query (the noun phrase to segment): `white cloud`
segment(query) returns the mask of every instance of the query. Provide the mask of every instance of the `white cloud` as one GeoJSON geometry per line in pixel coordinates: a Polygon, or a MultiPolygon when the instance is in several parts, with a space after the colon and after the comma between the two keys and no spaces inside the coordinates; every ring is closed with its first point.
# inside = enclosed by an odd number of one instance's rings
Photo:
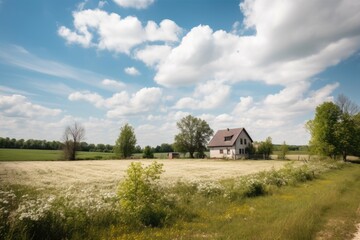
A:
{"type": "Polygon", "coordinates": [[[120,6],[125,8],[129,8],[144,9],[151,5],[154,1],[155,0],[113,0],[114,2],[120,6]]]}
{"type": "Polygon", "coordinates": [[[197,26],[190,30],[183,38],[180,44],[172,49],[170,54],[160,63],[154,80],[161,85],[168,86],[192,85],[209,79],[224,80],[232,82],[253,80],[262,81],[268,84],[279,84],[284,86],[301,81],[306,81],[311,77],[349,57],[360,48],[360,14],[360,3],[355,3],[351,0],[335,1],[324,5],[322,1],[312,1],[305,3],[299,0],[286,2],[279,0],[269,2],[265,0],[247,0],[240,4],[245,17],[243,25],[249,29],[255,29],[255,35],[247,36],[242,36],[232,33],[228,33],[221,30],[213,32],[209,26],[197,26]]]}
{"type": "Polygon", "coordinates": [[[161,21],[160,26],[159,26],[153,21],[148,21],[146,28],[145,26],[145,31],[147,36],[147,40],[150,41],[159,41],[176,42],[179,40],[178,37],[182,32],[182,29],[174,22],[168,19],[165,19],[161,21]]]}
{"type": "Polygon", "coordinates": [[[140,72],[134,67],[128,67],[124,69],[124,72],[129,75],[133,76],[140,75],[140,72]]]}
{"type": "Polygon", "coordinates": [[[97,107],[103,107],[105,103],[104,104],[104,99],[98,94],[85,91],[86,92],[74,92],[69,95],[68,99],[71,101],[76,101],[83,100],[89,102],[93,104],[97,107]]]}
{"type": "Polygon", "coordinates": [[[98,4],[98,8],[102,9],[100,8],[103,8],[107,3],[108,5],[107,1],[102,1],[100,0],[98,4]]]}
{"type": "Polygon", "coordinates": [[[119,92],[113,95],[109,98],[104,98],[97,93],[89,92],[88,91],[71,93],[68,98],[71,101],[79,101],[81,100],[86,101],[94,105],[95,107],[103,109],[108,109],[107,113],[107,117],[112,118],[120,118],[129,115],[134,115],[150,111],[150,110],[157,109],[158,105],[162,98],[162,90],[159,88],[153,87],[151,88],[143,88],[138,91],[130,96],[126,91],[119,92]]]}
{"type": "Polygon", "coordinates": [[[162,95],[162,90],[159,88],[152,87],[154,88],[144,88],[133,94],[126,105],[120,105],[111,110],[110,109],[107,113],[108,118],[116,118],[123,117],[127,115],[133,115],[150,111],[151,109],[155,109],[159,106],[157,106],[161,99],[162,95]]]}
{"type": "Polygon", "coordinates": [[[133,16],[128,16],[124,18],[115,13],[108,13],[100,9],[86,9],[88,10],[78,11],[73,13],[74,23],[74,31],[64,26],[59,27],[58,34],[66,40],[70,44],[79,44],[84,47],[95,47],[101,50],[113,51],[117,53],[122,53],[129,54],[132,48],[145,42],[152,42],[156,41],[171,42],[178,41],[178,37],[181,33],[181,28],[176,25],[176,23],[170,20],[166,19],[161,22],[159,27],[154,21],[148,21],[146,27],[143,27],[139,19],[133,16]]]}
{"type": "Polygon", "coordinates": [[[254,101],[253,102],[253,97],[249,96],[245,97],[240,97],[240,101],[239,102],[236,106],[234,112],[235,113],[239,115],[242,114],[250,109],[254,101]]]}
{"type": "Polygon", "coordinates": [[[140,49],[135,51],[134,57],[139,60],[143,61],[147,66],[152,67],[156,66],[158,64],[163,60],[169,55],[171,51],[171,47],[166,45],[149,45],[142,49],[140,49]]]}
{"type": "Polygon", "coordinates": [[[111,88],[112,89],[118,90],[120,89],[124,89],[126,85],[125,83],[118,81],[110,79],[104,79],[102,82],[102,84],[111,88]]]}
{"type": "Polygon", "coordinates": [[[221,83],[217,81],[210,81],[203,84],[199,84],[196,88],[194,92],[193,97],[184,97],[177,101],[174,107],[176,109],[213,109],[218,107],[222,105],[225,101],[229,95],[230,91],[230,86],[221,83]]]}
{"type": "Polygon", "coordinates": [[[270,94],[263,99],[255,102],[252,97],[241,97],[239,102],[234,109],[231,115],[235,117],[234,124],[238,126],[253,130],[255,139],[262,140],[271,135],[278,143],[285,140],[289,143],[298,144],[306,144],[309,137],[305,130],[304,125],[308,116],[317,106],[325,101],[333,101],[332,92],[340,85],[337,83],[329,84],[315,91],[310,91],[310,84],[304,83],[297,86],[293,85],[286,87],[277,94],[270,94]],[[295,130],[299,135],[291,134],[295,130]],[[295,125],[297,129],[293,129],[295,125]]]}
{"type": "Polygon", "coordinates": [[[59,115],[62,111],[59,109],[53,109],[49,108],[36,104],[30,102],[27,97],[17,94],[7,96],[5,95],[0,95],[0,109],[3,116],[12,117],[16,117],[33,118],[50,116],[51,117],[59,115]]]}

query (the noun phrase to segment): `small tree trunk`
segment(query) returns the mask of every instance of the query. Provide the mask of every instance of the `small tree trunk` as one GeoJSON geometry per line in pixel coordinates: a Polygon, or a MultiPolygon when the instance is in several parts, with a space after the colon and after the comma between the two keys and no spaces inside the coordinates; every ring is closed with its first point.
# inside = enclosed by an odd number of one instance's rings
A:
{"type": "Polygon", "coordinates": [[[190,158],[194,158],[194,152],[189,152],[190,156],[190,158]]]}
{"type": "Polygon", "coordinates": [[[343,157],[343,161],[346,162],[347,155],[346,152],[343,152],[342,157],[343,157]]]}

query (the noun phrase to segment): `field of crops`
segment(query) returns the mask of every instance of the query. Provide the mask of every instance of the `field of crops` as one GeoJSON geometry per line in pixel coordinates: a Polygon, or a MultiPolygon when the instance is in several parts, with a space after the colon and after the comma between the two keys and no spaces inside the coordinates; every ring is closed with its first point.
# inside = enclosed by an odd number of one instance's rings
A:
{"type": "MultiPolygon", "coordinates": [[[[93,160],[91,161],[48,161],[0,162],[0,180],[4,183],[37,186],[35,187],[66,188],[72,185],[83,185],[87,187],[93,187],[112,186],[115,188],[117,184],[124,175],[127,168],[132,161],[138,161],[146,165],[150,164],[154,160],[109,160],[105,161],[99,160],[93,160]]],[[[177,159],[175,160],[158,160],[158,162],[163,163],[165,172],[162,178],[163,182],[174,182],[180,180],[192,181],[203,180],[217,180],[223,178],[235,177],[273,168],[281,168],[287,161],[233,161],[211,160],[177,159]]]]}

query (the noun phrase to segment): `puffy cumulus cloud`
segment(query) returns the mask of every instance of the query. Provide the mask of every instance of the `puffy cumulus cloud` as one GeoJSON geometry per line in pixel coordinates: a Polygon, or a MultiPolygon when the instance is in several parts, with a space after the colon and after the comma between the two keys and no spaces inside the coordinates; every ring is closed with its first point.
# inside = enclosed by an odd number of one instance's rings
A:
{"type": "Polygon", "coordinates": [[[121,7],[128,8],[145,9],[152,4],[153,4],[154,0],[112,0],[121,7]]]}
{"type": "Polygon", "coordinates": [[[107,86],[112,89],[121,89],[125,88],[126,84],[120,81],[118,81],[110,79],[104,79],[102,82],[103,85],[106,86],[107,86]]]}
{"type": "Polygon", "coordinates": [[[240,100],[237,104],[235,108],[234,113],[239,114],[241,114],[247,111],[252,107],[253,103],[254,102],[253,97],[249,96],[245,97],[240,97],[240,100]]]}
{"type": "Polygon", "coordinates": [[[84,47],[96,47],[101,50],[105,50],[129,54],[131,49],[136,46],[145,42],[160,41],[167,42],[178,41],[178,37],[181,32],[181,28],[176,25],[173,21],[166,19],[162,21],[159,25],[150,20],[144,28],[139,20],[139,19],[133,16],[128,16],[124,18],[115,13],[108,13],[100,9],[86,9],[88,10],[77,11],[73,13],[74,23],[74,31],[64,26],[60,26],[57,33],[66,40],[70,44],[79,44],[84,47]]]}
{"type": "Polygon", "coordinates": [[[134,55],[135,59],[137,59],[143,61],[146,65],[150,67],[154,67],[160,63],[163,60],[170,54],[172,48],[170,46],[166,45],[149,45],[141,49],[136,50],[134,55]]]}
{"type": "Polygon", "coordinates": [[[109,98],[103,98],[100,94],[86,91],[82,92],[74,92],[69,95],[68,99],[71,101],[77,101],[81,100],[86,101],[94,105],[95,107],[103,109],[108,109],[107,114],[108,117],[111,118],[123,117],[129,115],[134,115],[146,112],[157,107],[162,97],[162,90],[159,88],[154,87],[150,88],[143,88],[138,91],[130,96],[126,91],[119,92],[113,95],[109,98]]]}
{"type": "Polygon", "coordinates": [[[74,92],[69,95],[68,98],[71,101],[77,101],[82,100],[87,101],[93,104],[97,107],[102,107],[104,104],[104,99],[99,94],[86,91],[82,92],[74,92]]]}
{"type": "MultiPolygon", "coordinates": [[[[349,0],[327,2],[326,7],[321,0],[317,0],[305,3],[299,0],[286,2],[279,0],[269,2],[265,0],[246,0],[239,5],[245,17],[242,24],[245,28],[255,30],[255,34],[248,36],[237,35],[238,30],[230,33],[220,30],[214,32],[209,26],[199,26],[195,27],[185,35],[179,45],[173,48],[168,56],[157,66],[158,70],[154,79],[158,83],[165,86],[174,86],[189,85],[210,79],[225,80],[232,82],[253,80],[262,81],[268,84],[279,84],[285,86],[301,81],[305,81],[328,67],[336,64],[354,54],[360,47],[360,14],[360,3],[349,0]]],[[[239,24],[235,24],[237,29],[239,24]]]]}
{"type": "Polygon", "coordinates": [[[159,103],[161,99],[162,95],[162,90],[159,88],[154,87],[150,88],[144,88],[133,94],[127,103],[128,104],[120,105],[118,106],[113,109],[112,109],[107,112],[107,116],[110,118],[114,118],[121,117],[129,115],[133,115],[150,111],[151,109],[155,109],[159,103]]]}
{"type": "Polygon", "coordinates": [[[37,104],[33,104],[28,98],[22,95],[14,94],[12,95],[0,95],[0,107],[2,115],[8,117],[19,117],[28,118],[47,117],[51,117],[58,116],[63,111],[59,109],[53,109],[42,106],[37,104]]]}
{"type": "Polygon", "coordinates": [[[161,41],[176,42],[180,39],[178,39],[178,35],[182,33],[182,29],[174,22],[173,21],[168,19],[165,19],[161,21],[160,26],[158,24],[153,21],[148,21],[147,25],[145,28],[146,36],[148,41],[161,41]]]}
{"type": "Polygon", "coordinates": [[[158,66],[158,70],[154,80],[158,83],[165,86],[172,86],[187,85],[209,79],[214,79],[214,69],[218,68],[218,60],[228,53],[229,49],[225,46],[236,44],[236,36],[220,31],[213,33],[212,29],[208,26],[203,26],[201,25],[194,28],[185,36],[183,38],[179,46],[173,48],[165,60],[158,66]]]}
{"type": "Polygon", "coordinates": [[[174,107],[176,109],[213,109],[219,107],[227,98],[230,92],[230,86],[221,83],[217,81],[209,81],[204,84],[199,84],[196,88],[194,92],[193,97],[184,97],[177,101],[174,107]]]}
{"type": "Polygon", "coordinates": [[[315,91],[310,91],[310,85],[306,83],[297,85],[293,85],[286,87],[277,94],[270,94],[262,100],[256,101],[250,96],[242,97],[234,109],[231,115],[234,116],[235,121],[232,123],[238,126],[245,126],[250,129],[254,129],[255,139],[261,140],[271,135],[278,144],[285,140],[290,143],[297,144],[306,144],[309,137],[304,127],[304,124],[308,118],[307,114],[312,112],[317,106],[325,101],[333,101],[332,93],[339,85],[339,83],[329,84],[315,91]],[[299,134],[297,135],[292,134],[293,130],[299,134]]]}
{"type": "Polygon", "coordinates": [[[129,75],[133,76],[140,75],[140,72],[134,67],[128,67],[124,69],[124,72],[129,75]]]}
{"type": "Polygon", "coordinates": [[[113,108],[121,104],[126,104],[129,100],[129,96],[127,92],[125,91],[120,92],[115,94],[111,97],[106,99],[97,93],[93,93],[88,91],[85,91],[81,92],[74,92],[69,95],[68,99],[71,101],[77,101],[81,100],[86,101],[92,104],[98,108],[113,108]]]}

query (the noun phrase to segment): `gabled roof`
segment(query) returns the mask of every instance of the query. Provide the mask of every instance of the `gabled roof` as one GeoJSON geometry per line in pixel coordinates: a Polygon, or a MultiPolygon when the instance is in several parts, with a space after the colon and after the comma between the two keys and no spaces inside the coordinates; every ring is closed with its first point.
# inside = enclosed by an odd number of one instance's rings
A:
{"type": "Polygon", "coordinates": [[[208,145],[208,147],[229,147],[233,146],[238,138],[242,131],[244,131],[251,141],[252,143],[253,141],[250,136],[245,129],[246,128],[234,128],[236,129],[232,129],[218,130],[214,136],[211,140],[208,145]],[[231,140],[227,141],[225,141],[225,137],[231,137],[231,140]]]}

